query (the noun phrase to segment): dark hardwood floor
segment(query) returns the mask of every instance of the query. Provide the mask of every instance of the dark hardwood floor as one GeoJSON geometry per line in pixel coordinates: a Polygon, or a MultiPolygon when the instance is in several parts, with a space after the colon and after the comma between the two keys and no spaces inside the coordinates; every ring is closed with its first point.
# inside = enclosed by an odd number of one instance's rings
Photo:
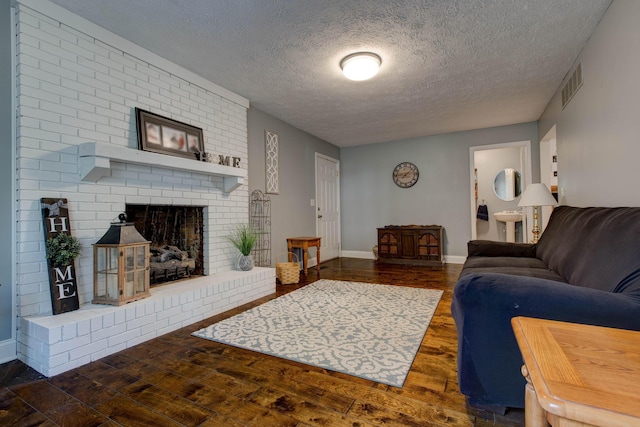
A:
{"type": "Polygon", "coordinates": [[[456,374],[456,332],[450,309],[453,287],[460,271],[460,265],[447,265],[443,268],[390,265],[378,265],[371,260],[341,258],[328,261],[321,265],[321,278],[443,289],[444,293],[404,386],[397,388],[193,337],[192,332],[319,279],[315,267],[298,285],[278,285],[277,294],[213,317],[52,378],[44,378],[18,361],[0,365],[0,426],[344,426],[523,426],[523,411],[513,411],[501,416],[469,408],[458,388],[456,374]]]}

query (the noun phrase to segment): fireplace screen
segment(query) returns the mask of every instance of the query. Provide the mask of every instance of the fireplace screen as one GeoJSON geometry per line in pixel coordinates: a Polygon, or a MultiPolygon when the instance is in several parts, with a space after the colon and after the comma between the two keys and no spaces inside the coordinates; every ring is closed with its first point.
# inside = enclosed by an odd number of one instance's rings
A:
{"type": "Polygon", "coordinates": [[[152,284],[189,277],[193,275],[203,275],[203,250],[204,208],[191,206],[141,205],[127,205],[126,210],[129,221],[133,222],[136,228],[147,240],[151,241],[150,250],[150,279],[152,284]]]}

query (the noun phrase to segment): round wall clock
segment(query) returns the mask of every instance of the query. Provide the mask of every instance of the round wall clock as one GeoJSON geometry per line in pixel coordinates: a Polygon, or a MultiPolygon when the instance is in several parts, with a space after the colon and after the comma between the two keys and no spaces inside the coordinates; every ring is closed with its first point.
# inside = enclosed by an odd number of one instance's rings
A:
{"type": "Polygon", "coordinates": [[[419,172],[417,166],[412,163],[408,162],[402,162],[395,167],[393,173],[393,180],[395,184],[402,188],[408,188],[413,186],[418,180],[419,176],[419,172]]]}

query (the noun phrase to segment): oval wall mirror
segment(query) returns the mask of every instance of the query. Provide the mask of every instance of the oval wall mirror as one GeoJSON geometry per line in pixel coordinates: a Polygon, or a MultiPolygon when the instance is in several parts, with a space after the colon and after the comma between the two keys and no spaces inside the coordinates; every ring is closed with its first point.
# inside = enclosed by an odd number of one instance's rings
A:
{"type": "Polygon", "coordinates": [[[494,192],[498,198],[504,201],[514,201],[521,193],[521,179],[520,172],[512,168],[506,168],[497,173],[494,179],[494,192]]]}

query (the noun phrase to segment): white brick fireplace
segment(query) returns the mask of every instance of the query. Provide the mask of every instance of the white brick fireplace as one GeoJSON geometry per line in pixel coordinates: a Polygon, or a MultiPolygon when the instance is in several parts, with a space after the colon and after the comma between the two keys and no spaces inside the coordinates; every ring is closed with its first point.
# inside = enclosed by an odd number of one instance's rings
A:
{"type": "Polygon", "coordinates": [[[223,237],[233,225],[248,219],[248,192],[246,183],[247,135],[247,100],[193,74],[46,1],[23,0],[16,3],[17,43],[17,225],[18,357],[47,376],[51,376],[269,294],[275,291],[274,269],[259,267],[248,273],[232,271],[237,253],[223,237]],[[151,297],[119,308],[89,304],[93,295],[92,246],[128,204],[185,205],[205,207],[204,277],[154,288],[151,297]],[[83,251],[75,263],[81,310],[52,316],[40,204],[40,198],[67,198],[72,234],[81,240],[83,251]],[[135,106],[203,129],[206,152],[242,158],[240,169],[137,150],[135,106]]]}

